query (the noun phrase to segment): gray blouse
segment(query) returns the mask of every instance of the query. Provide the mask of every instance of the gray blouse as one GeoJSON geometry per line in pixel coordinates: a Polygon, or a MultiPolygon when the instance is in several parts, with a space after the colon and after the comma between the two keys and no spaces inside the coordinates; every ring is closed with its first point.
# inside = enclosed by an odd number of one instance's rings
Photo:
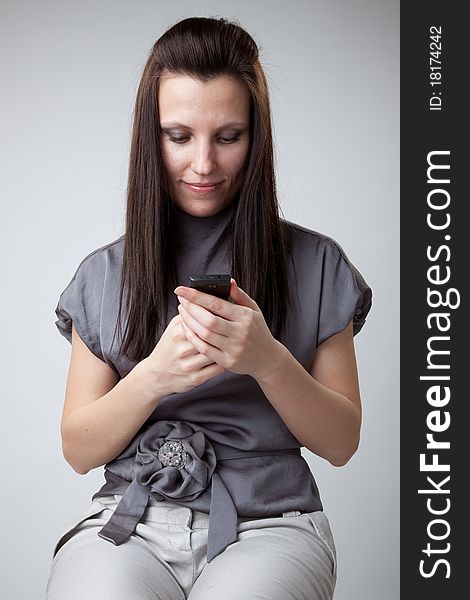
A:
{"type": "MultiPolygon", "coordinates": [[[[115,544],[123,543],[129,538],[145,510],[150,493],[158,500],[168,500],[209,514],[208,562],[237,539],[237,517],[267,517],[293,510],[308,512],[323,509],[315,479],[300,451],[301,446],[251,376],[226,371],[194,389],[164,397],[124,451],[104,467],[105,484],[91,498],[115,494],[123,495],[114,513],[97,535],[115,544]]],[[[328,236],[288,221],[293,235],[293,264],[288,260],[289,283],[293,298],[282,342],[305,369],[310,371],[317,345],[344,328],[352,318],[354,336],[361,330],[371,306],[372,290],[337,242],[328,236]]],[[[60,296],[56,310],[58,330],[71,342],[72,320],[79,335],[92,352],[116,371],[123,379],[136,364],[125,357],[117,358],[116,344],[110,348],[117,317],[120,277],[124,240],[124,235],[87,255],[79,264],[70,282],[60,296]]],[[[174,241],[178,285],[189,286],[189,273],[231,273],[226,230],[235,209],[233,203],[217,214],[209,217],[193,217],[175,206],[176,225],[174,241]]],[[[178,314],[176,294],[171,293],[169,319],[178,314]]]]}

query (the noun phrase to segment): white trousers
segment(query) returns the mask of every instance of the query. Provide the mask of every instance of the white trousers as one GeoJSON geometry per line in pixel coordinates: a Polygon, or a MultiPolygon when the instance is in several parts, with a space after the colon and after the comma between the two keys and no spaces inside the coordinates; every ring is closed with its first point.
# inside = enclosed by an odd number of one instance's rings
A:
{"type": "Polygon", "coordinates": [[[171,502],[158,502],[152,497],[135,531],[127,541],[118,546],[98,536],[97,532],[107,522],[122,496],[118,494],[98,498],[65,529],[54,547],[45,600],[300,600],[332,600],[338,571],[335,544],[327,516],[323,511],[304,513],[293,511],[283,513],[282,517],[254,518],[238,518],[238,539],[210,562],[206,562],[209,515],[171,502]]]}

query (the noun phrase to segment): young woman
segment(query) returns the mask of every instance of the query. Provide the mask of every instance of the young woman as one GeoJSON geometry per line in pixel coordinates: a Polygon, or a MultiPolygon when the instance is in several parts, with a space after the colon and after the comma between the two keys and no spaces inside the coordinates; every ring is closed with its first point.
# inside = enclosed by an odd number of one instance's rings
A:
{"type": "Polygon", "coordinates": [[[105,484],[93,495],[91,505],[68,526],[55,545],[47,589],[47,600],[106,598],[220,600],[257,598],[326,600],[333,597],[337,571],[335,544],[314,477],[299,451],[302,445],[337,467],[345,464],[356,451],[360,438],[361,408],[353,335],[359,332],[371,307],[371,289],[334,239],[281,218],[276,195],[269,96],[255,41],[238,24],[224,19],[189,18],[175,24],[155,43],[145,67],[137,95],[130,162],[125,235],[85,256],[61,296],[56,311],[58,329],[73,345],[61,426],[64,457],[79,474],[104,465],[105,484]],[[190,287],[190,274],[230,274],[230,296],[226,300],[190,287]]]}

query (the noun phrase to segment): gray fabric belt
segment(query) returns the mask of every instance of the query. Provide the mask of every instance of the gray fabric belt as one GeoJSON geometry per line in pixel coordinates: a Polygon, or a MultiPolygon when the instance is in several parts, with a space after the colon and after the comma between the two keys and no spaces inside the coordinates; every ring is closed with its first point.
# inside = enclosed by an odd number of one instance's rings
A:
{"type": "Polygon", "coordinates": [[[91,499],[107,494],[124,493],[109,521],[97,532],[100,537],[119,546],[129,538],[143,515],[151,493],[161,500],[178,501],[190,501],[200,496],[211,484],[211,497],[209,518],[207,563],[237,539],[237,509],[224,483],[216,471],[217,462],[251,457],[290,454],[300,454],[300,448],[271,451],[246,451],[238,450],[208,440],[202,431],[196,429],[197,425],[186,421],[161,420],[154,423],[136,436],[120,456],[105,465],[109,475],[108,482],[91,499]]]}

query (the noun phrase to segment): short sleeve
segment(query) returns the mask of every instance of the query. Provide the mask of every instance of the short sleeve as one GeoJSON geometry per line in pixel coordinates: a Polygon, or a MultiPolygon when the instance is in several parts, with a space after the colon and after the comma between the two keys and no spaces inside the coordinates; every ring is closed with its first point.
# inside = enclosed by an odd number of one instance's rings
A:
{"type": "Polygon", "coordinates": [[[58,319],[55,323],[59,332],[72,344],[72,321],[80,337],[95,356],[105,361],[103,354],[100,337],[101,323],[101,313],[104,275],[103,270],[103,258],[100,252],[94,251],[82,260],[69,283],[61,294],[55,312],[58,319]]]}
{"type": "Polygon", "coordinates": [[[320,299],[320,304],[317,339],[317,346],[331,336],[342,331],[353,319],[353,335],[359,333],[363,327],[372,304],[372,291],[362,275],[351,262],[342,248],[336,241],[329,239],[325,245],[323,260],[323,268],[320,299]]]}

